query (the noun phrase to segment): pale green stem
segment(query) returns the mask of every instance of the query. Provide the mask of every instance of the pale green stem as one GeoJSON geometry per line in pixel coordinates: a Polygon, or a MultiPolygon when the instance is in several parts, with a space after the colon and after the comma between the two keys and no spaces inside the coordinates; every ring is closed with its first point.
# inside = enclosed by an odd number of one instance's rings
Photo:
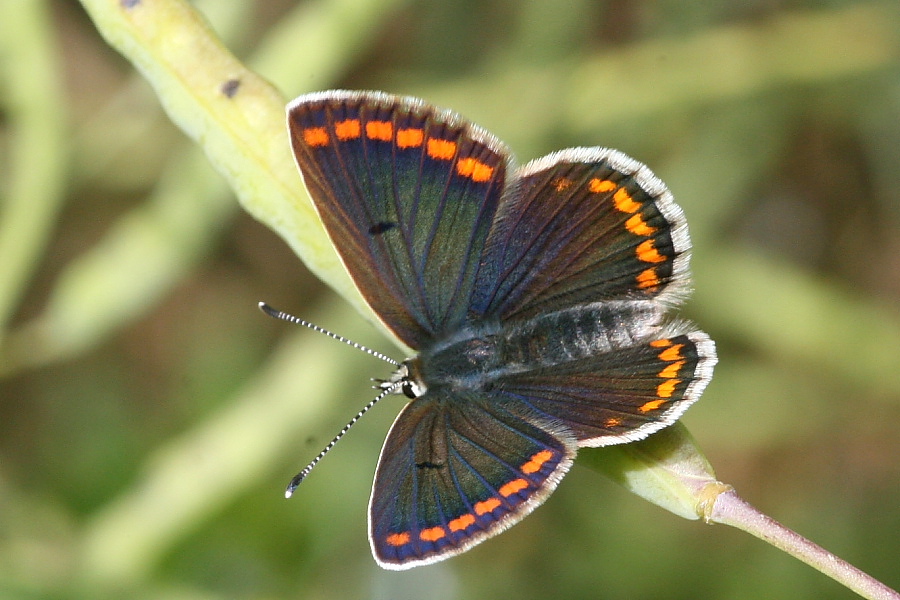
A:
{"type": "Polygon", "coordinates": [[[753,535],[782,550],[825,574],[861,596],[870,600],[900,600],[900,594],[847,562],[762,513],[738,496],[733,489],[729,489],[717,497],[711,505],[707,521],[711,523],[720,523],[730,525],[753,535]]]}
{"type": "Polygon", "coordinates": [[[0,339],[5,332],[6,325],[17,305],[46,247],[47,241],[55,225],[64,195],[64,176],[68,155],[64,129],[66,106],[61,88],[60,72],[52,22],[45,1],[4,0],[0,6],[5,21],[0,27],[0,55],[4,57],[2,73],[6,119],[10,124],[9,149],[9,166],[5,169],[4,196],[0,205],[0,328],[0,339]]]}

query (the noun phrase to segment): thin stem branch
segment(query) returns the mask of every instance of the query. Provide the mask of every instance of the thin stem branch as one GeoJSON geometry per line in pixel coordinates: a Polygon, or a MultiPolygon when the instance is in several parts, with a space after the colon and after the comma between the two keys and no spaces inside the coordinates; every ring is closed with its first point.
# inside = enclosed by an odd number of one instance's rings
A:
{"type": "Polygon", "coordinates": [[[707,522],[727,524],[751,534],[765,541],[813,567],[865,598],[872,600],[900,600],[900,594],[862,571],[759,511],[736,494],[732,488],[717,496],[712,504],[707,518],[707,522]]]}

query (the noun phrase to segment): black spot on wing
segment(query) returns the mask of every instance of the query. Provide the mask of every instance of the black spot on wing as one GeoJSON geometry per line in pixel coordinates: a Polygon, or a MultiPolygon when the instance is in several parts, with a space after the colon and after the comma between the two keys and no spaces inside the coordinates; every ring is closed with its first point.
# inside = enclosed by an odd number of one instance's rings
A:
{"type": "Polygon", "coordinates": [[[424,461],[416,464],[417,469],[425,469],[436,470],[444,468],[444,463],[436,463],[428,461],[424,461]]]}
{"type": "Polygon", "coordinates": [[[370,227],[367,232],[372,235],[380,235],[388,231],[397,227],[399,225],[395,222],[378,222],[370,227]]]}

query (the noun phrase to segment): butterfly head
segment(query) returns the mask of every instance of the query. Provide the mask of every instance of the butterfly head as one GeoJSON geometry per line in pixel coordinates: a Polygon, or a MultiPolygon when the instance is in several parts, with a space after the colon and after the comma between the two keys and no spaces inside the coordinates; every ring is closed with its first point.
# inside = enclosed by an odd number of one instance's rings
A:
{"type": "Polygon", "coordinates": [[[392,390],[392,393],[402,394],[411,399],[419,398],[427,392],[427,386],[422,378],[421,371],[421,362],[418,356],[405,360],[388,380],[381,382],[378,387],[383,390],[392,390]]]}

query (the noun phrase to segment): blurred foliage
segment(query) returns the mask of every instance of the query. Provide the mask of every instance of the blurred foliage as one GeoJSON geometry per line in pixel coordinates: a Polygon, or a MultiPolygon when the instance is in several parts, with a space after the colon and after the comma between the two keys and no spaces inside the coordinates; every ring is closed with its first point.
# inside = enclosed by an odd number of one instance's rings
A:
{"type": "MultiPolygon", "coordinates": [[[[0,374],[0,598],[470,598],[489,597],[846,598],[850,592],[784,554],[740,532],[678,519],[577,466],[544,507],[512,530],[451,561],[401,574],[376,568],[364,537],[366,500],[381,441],[400,403],[387,401],[346,438],[289,503],[282,498],[283,485],[371,395],[368,378],[387,375],[382,365],[312,333],[292,331],[255,310],[260,299],[402,358],[383,337],[309,273],[282,240],[241,211],[226,184],[162,111],[158,98],[133,67],[105,44],[81,6],[71,1],[0,0],[0,374]]],[[[692,224],[696,292],[683,312],[718,340],[720,364],[706,395],[684,418],[723,480],[769,514],[893,587],[900,587],[900,124],[900,10],[895,2],[599,2],[369,0],[209,2],[195,2],[228,48],[288,96],[329,87],[368,88],[413,94],[462,113],[507,141],[523,161],[568,145],[612,145],[649,164],[670,185],[692,224]]]]}

